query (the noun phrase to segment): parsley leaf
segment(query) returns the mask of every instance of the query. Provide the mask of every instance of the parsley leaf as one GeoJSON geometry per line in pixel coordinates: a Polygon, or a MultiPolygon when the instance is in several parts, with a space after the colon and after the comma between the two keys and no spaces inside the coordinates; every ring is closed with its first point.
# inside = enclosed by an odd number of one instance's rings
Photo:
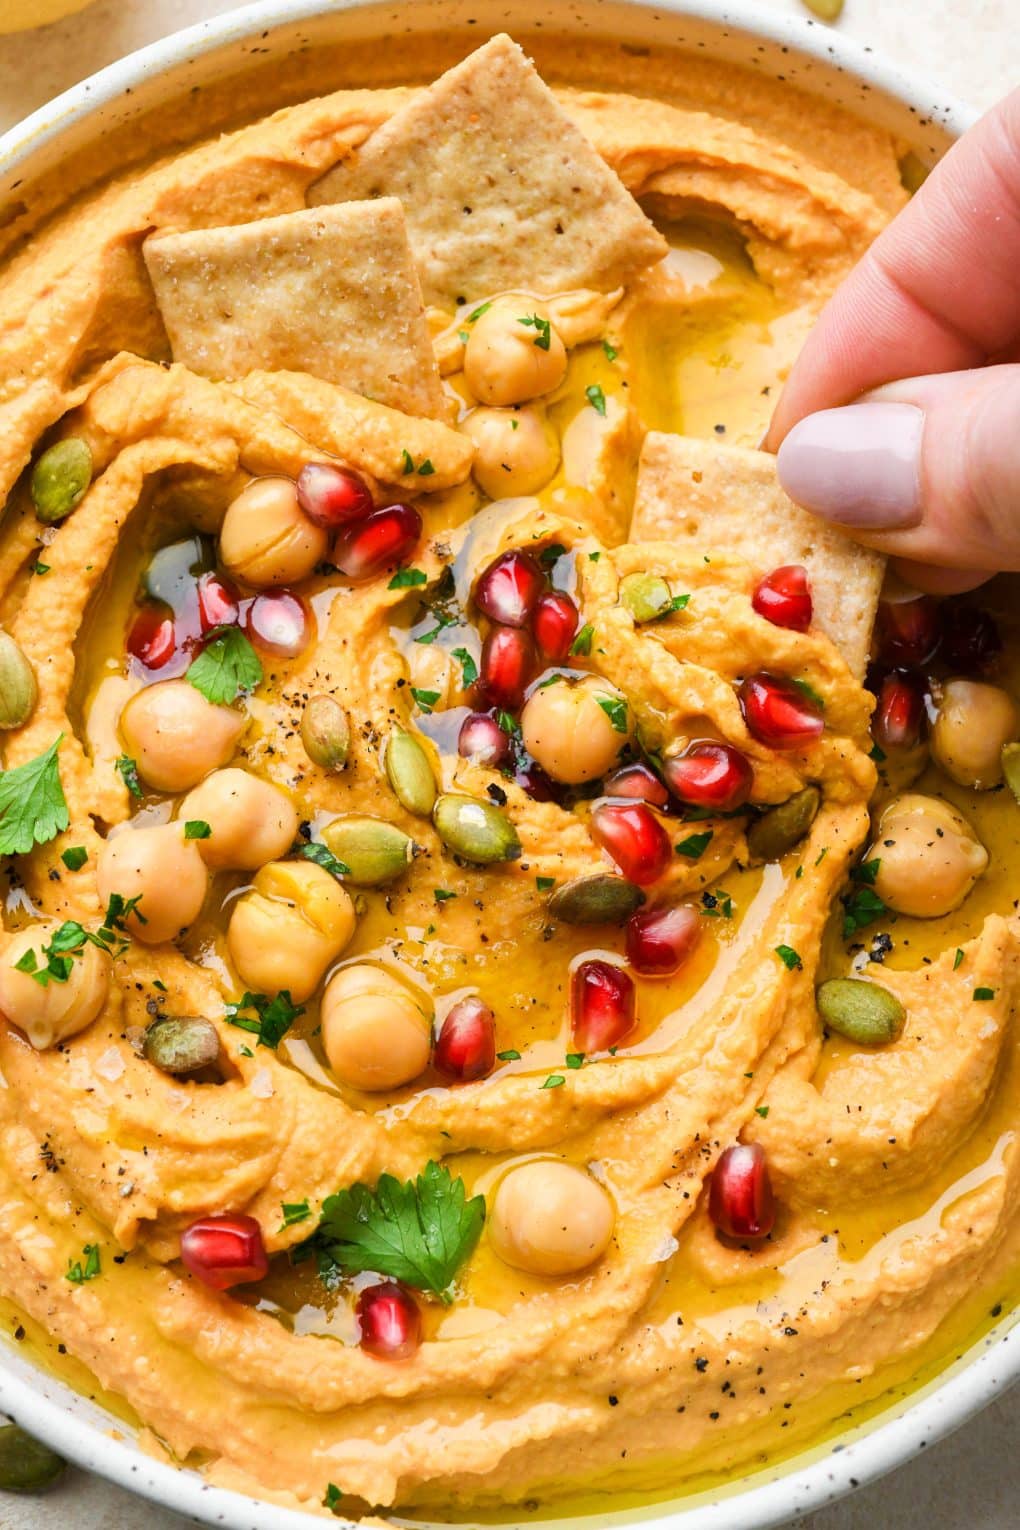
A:
{"type": "Polygon", "coordinates": [[[965,959],[965,954],[963,948],[956,948],[953,965],[953,971],[957,970],[965,959]]]}
{"type": "Polygon", "coordinates": [[[566,1054],[565,1061],[567,1068],[573,1070],[579,1069],[583,1066],[586,1054],[582,1053],[570,1053],[566,1054]]]}
{"type": "Polygon", "coordinates": [[[550,1074],[540,1087],[544,1090],[556,1088],[566,1084],[565,1076],[561,1074],[550,1074]]]}
{"type": "Polygon", "coordinates": [[[507,710],[499,709],[496,715],[497,723],[501,730],[508,734],[511,738],[519,736],[521,732],[520,724],[507,710]]]}
{"type": "Polygon", "coordinates": [[[447,1302],[454,1277],[477,1243],[485,1217],[485,1200],[481,1195],[467,1200],[463,1179],[452,1177],[448,1169],[431,1160],[416,1180],[402,1183],[390,1175],[382,1173],[374,1189],[360,1183],[326,1198],[315,1242],[329,1260],[347,1274],[370,1272],[397,1279],[414,1288],[435,1293],[447,1302]]]}
{"type": "Polygon", "coordinates": [[[533,328],[537,331],[533,341],[534,346],[548,352],[551,344],[551,324],[549,320],[541,318],[537,313],[517,320],[523,326],[533,328]]]}
{"type": "Polygon", "coordinates": [[[40,948],[47,964],[40,967],[35,948],[28,948],[14,965],[15,969],[30,975],[41,987],[46,988],[50,982],[67,983],[71,974],[74,956],[80,955],[90,937],[79,921],[64,921],[55,932],[50,942],[40,948]]]}
{"type": "Polygon", "coordinates": [[[77,871],[87,862],[88,853],[84,846],[70,847],[61,854],[61,859],[66,868],[71,871],[77,871]]]}
{"type": "Polygon", "coordinates": [[[476,661],[466,648],[460,647],[452,650],[452,655],[460,661],[462,670],[462,683],[464,688],[471,686],[478,679],[479,671],[476,661]]]}
{"type": "Polygon", "coordinates": [[[627,703],[625,699],[616,697],[597,697],[597,703],[609,719],[614,731],[625,734],[628,730],[627,709],[627,703]]]}
{"type": "Polygon", "coordinates": [[[343,1495],[342,1490],[331,1481],[327,1486],[322,1502],[323,1507],[335,1513],[338,1509],[343,1495]]]}
{"type": "Polygon", "coordinates": [[[401,472],[403,476],[415,475],[420,476],[432,476],[436,470],[431,460],[426,458],[416,467],[413,458],[405,447],[402,452],[401,472]]]}
{"type": "Polygon", "coordinates": [[[586,657],[590,655],[594,630],[593,623],[584,625],[576,635],[568,651],[571,656],[581,656],[586,657]]]}
{"type": "Polygon", "coordinates": [[[219,632],[192,662],[184,676],[211,704],[230,705],[239,695],[253,691],[263,679],[262,665],[251,643],[239,628],[231,627],[219,632]]]}
{"type": "Polygon", "coordinates": [[[231,1024],[257,1036],[259,1044],[275,1048],[297,1018],[305,1012],[303,1006],[293,1006],[288,990],[282,990],[272,1000],[265,995],[246,992],[240,1001],[226,1005],[225,1019],[231,1024]],[[247,1011],[255,1011],[254,1015],[246,1014],[247,1011]]]}
{"type": "Polygon", "coordinates": [[[556,878],[547,876],[536,876],[536,886],[538,891],[547,891],[553,888],[556,883],[556,878]]]}
{"type": "Polygon", "coordinates": [[[281,1203],[281,1211],[283,1215],[283,1221],[281,1230],[300,1223],[308,1219],[311,1215],[311,1210],[308,1199],[295,1203],[281,1203]]]}
{"type": "Polygon", "coordinates": [[[826,704],[824,699],[817,690],[812,687],[807,681],[794,677],[791,682],[803,695],[821,711],[824,711],[826,704]]]}
{"type": "Polygon", "coordinates": [[[784,944],[776,947],[775,952],[789,970],[801,969],[803,965],[801,957],[795,949],[784,944]]]}
{"type": "Polygon", "coordinates": [[[392,590],[420,586],[427,583],[427,576],[424,571],[415,567],[405,567],[397,570],[388,583],[387,588],[392,590]]]}
{"type": "Polygon", "coordinates": [[[539,555],[539,561],[544,567],[549,568],[558,561],[558,559],[566,554],[567,548],[561,543],[555,542],[547,545],[539,555]]]}
{"type": "Polygon", "coordinates": [[[458,894],[452,890],[436,887],[433,891],[434,899],[438,905],[456,898],[458,894]]]}
{"type": "Polygon", "coordinates": [[[714,836],[714,831],[708,830],[698,833],[692,834],[676,844],[675,853],[693,860],[701,857],[714,836]]]}
{"type": "Polygon", "coordinates": [[[881,865],[881,857],[876,857],[857,866],[853,873],[854,879],[868,885],[874,885],[881,865]]]}
{"type": "Polygon", "coordinates": [[[115,768],[121,776],[131,796],[139,799],[144,795],[139,779],[137,764],[134,759],[123,754],[115,762],[115,768]]]}
{"type": "Polygon", "coordinates": [[[492,301],[490,300],[483,303],[473,310],[468,316],[467,322],[474,323],[492,307],[492,301]]]}
{"type": "Polygon", "coordinates": [[[59,775],[58,749],[64,734],[60,734],[47,751],[22,764],[0,773],[0,854],[26,854],[36,845],[48,842],[69,826],[69,815],[59,775]]]}
{"type": "Polygon", "coordinates": [[[210,838],[212,833],[210,824],[203,820],[186,820],[184,827],[184,834],[185,840],[204,840],[210,838]]]}
{"type": "Polygon", "coordinates": [[[350,874],[350,867],[333,854],[324,843],[314,841],[300,846],[297,853],[303,857],[319,865],[337,879],[350,874]]]}
{"type": "Polygon", "coordinates": [[[501,1061],[511,1061],[520,1060],[521,1054],[517,1049],[508,1049],[497,1053],[497,1059],[501,1061]]]}
{"type": "Polygon", "coordinates": [[[861,887],[842,899],[844,911],[843,938],[848,939],[859,930],[863,929],[875,922],[887,912],[887,908],[880,896],[868,885],[861,887]]]}
{"type": "Polygon", "coordinates": [[[978,987],[973,990],[973,1001],[986,1002],[995,998],[995,989],[987,987],[978,987]]]}
{"type": "Polygon", "coordinates": [[[611,343],[608,339],[602,339],[602,348],[606,357],[610,362],[615,361],[618,355],[618,350],[611,343]]]}
{"type": "Polygon", "coordinates": [[[435,704],[440,698],[440,692],[411,687],[411,693],[416,703],[422,712],[430,715],[435,704]]]}
{"type": "Polygon", "coordinates": [[[64,1278],[72,1284],[80,1285],[99,1276],[101,1272],[100,1253],[99,1245],[94,1244],[86,1244],[83,1249],[83,1259],[75,1262],[68,1260],[68,1269],[64,1278]]]}
{"type": "Polygon", "coordinates": [[[585,394],[590,404],[600,416],[606,417],[606,401],[603,389],[597,384],[592,384],[585,389],[585,394]]]}
{"type": "Polygon", "coordinates": [[[767,1119],[770,1109],[770,1107],[766,1105],[762,1105],[755,1107],[755,1113],[763,1119],[767,1119]]]}

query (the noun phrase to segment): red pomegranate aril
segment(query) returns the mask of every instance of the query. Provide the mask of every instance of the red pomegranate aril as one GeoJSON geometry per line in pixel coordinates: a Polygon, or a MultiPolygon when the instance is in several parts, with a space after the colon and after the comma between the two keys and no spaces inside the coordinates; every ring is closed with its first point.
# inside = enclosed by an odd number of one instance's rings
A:
{"type": "Polygon", "coordinates": [[[536,673],[538,664],[535,646],[530,634],[520,628],[499,626],[491,629],[483,644],[480,662],[480,684],[486,700],[494,707],[513,710],[520,706],[527,686],[536,673]]]}
{"type": "Polygon", "coordinates": [[[940,642],[940,612],[937,603],[930,596],[922,596],[908,600],[880,602],[877,616],[878,656],[892,668],[910,668],[922,665],[933,655],[940,642]]]}
{"type": "Polygon", "coordinates": [[[627,958],[632,968],[642,976],[659,977],[671,976],[681,968],[696,948],[702,932],[701,920],[695,908],[683,904],[638,911],[628,921],[625,932],[625,946],[627,958]]]}
{"type": "Polygon", "coordinates": [[[444,1019],[435,1043],[434,1062],[437,1071],[451,1081],[470,1081],[489,1075],[495,1063],[495,1036],[494,1017],[490,1008],[476,997],[466,997],[453,1005],[444,1019]]]}
{"type": "Polygon", "coordinates": [[[216,1214],[198,1220],[187,1228],[181,1239],[181,1258],[184,1265],[194,1276],[213,1289],[225,1290],[235,1285],[261,1280],[268,1273],[268,1260],[259,1223],[252,1217],[241,1214],[216,1214]]]}
{"type": "Polygon", "coordinates": [[[421,536],[422,522],[418,511],[411,505],[398,503],[376,509],[363,519],[345,527],[338,535],[334,544],[333,561],[343,574],[354,580],[368,579],[401,562],[413,552],[421,536]]]}
{"type": "Polygon", "coordinates": [[[238,592],[233,586],[212,572],[201,575],[198,584],[198,607],[201,632],[206,633],[217,627],[233,625],[238,621],[240,598],[238,592]]]}
{"type": "Polygon", "coordinates": [[[245,621],[249,636],[265,652],[281,658],[294,658],[302,653],[310,641],[312,625],[308,609],[300,598],[286,590],[261,593],[251,603],[245,621]]]}
{"type": "Polygon", "coordinates": [[[662,876],[670,862],[672,849],[670,840],[665,830],[644,802],[622,802],[603,799],[593,807],[591,820],[592,834],[601,847],[609,854],[626,879],[640,886],[647,886],[662,876]]]}
{"type": "Polygon", "coordinates": [[[360,1346],[378,1358],[397,1360],[411,1358],[421,1343],[421,1313],[416,1301],[404,1287],[394,1281],[384,1281],[363,1289],[357,1298],[356,1313],[360,1327],[360,1346]]]}
{"type": "Polygon", "coordinates": [[[607,797],[626,798],[643,801],[657,808],[665,809],[669,806],[670,798],[668,790],[650,768],[642,763],[636,762],[619,768],[606,777],[603,784],[604,793],[607,797]]]}
{"type": "Polygon", "coordinates": [[[924,713],[924,697],[919,683],[912,678],[901,674],[891,674],[882,681],[872,722],[872,733],[877,743],[884,748],[904,748],[916,745],[920,739],[924,713]]]}
{"type": "Polygon", "coordinates": [[[996,623],[991,615],[981,608],[959,605],[947,602],[940,609],[943,627],[941,652],[944,662],[953,670],[967,674],[983,674],[993,669],[1002,650],[1002,640],[996,623]]]}
{"type": "Polygon", "coordinates": [[[480,611],[494,621],[504,626],[519,628],[526,625],[545,587],[545,577],[539,563],[529,554],[516,549],[499,556],[482,574],[475,588],[474,599],[480,611]]]}
{"type": "Polygon", "coordinates": [[[159,605],[147,604],[140,609],[128,634],[126,645],[129,654],[150,671],[160,669],[173,657],[176,649],[176,638],[173,618],[165,608],[159,605]]]}
{"type": "Polygon", "coordinates": [[[477,764],[494,769],[498,768],[508,760],[511,749],[510,737],[490,714],[485,712],[471,712],[463,721],[458,736],[458,753],[477,764]]]}
{"type": "Polygon", "coordinates": [[[788,750],[804,747],[820,737],[824,730],[824,722],[819,705],[789,680],[763,673],[748,677],[742,684],[739,693],[741,708],[747,728],[754,738],[773,749],[788,750]]]}
{"type": "Polygon", "coordinates": [[[806,569],[800,565],[785,565],[774,570],[759,582],[752,596],[753,610],[776,626],[801,632],[808,630],[812,621],[813,603],[806,569]]]}
{"type": "Polygon", "coordinates": [[[308,463],[300,471],[296,485],[299,504],[304,512],[313,523],[328,530],[333,530],[353,521],[364,520],[373,509],[372,495],[364,482],[355,474],[341,467],[323,463],[308,463]]]}
{"type": "Polygon", "coordinates": [[[744,754],[727,743],[709,740],[692,743],[682,754],[666,756],[663,761],[663,774],[670,789],[682,802],[723,812],[735,809],[747,801],[753,785],[754,775],[753,768],[744,754]]]}
{"type": "Polygon", "coordinates": [[[571,1033],[573,1043],[578,1050],[588,1056],[619,1045],[635,1026],[635,999],[633,982],[627,973],[618,965],[599,959],[587,959],[578,964],[571,978],[571,1033]]]}
{"type": "Polygon", "coordinates": [[[550,592],[541,596],[536,605],[532,617],[531,628],[540,651],[548,663],[557,664],[565,662],[577,631],[578,621],[578,611],[570,596],[561,592],[550,592]]]}
{"type": "Polygon", "coordinates": [[[775,1220],[775,1203],[764,1152],[760,1144],[735,1144],[723,1152],[711,1176],[709,1196],[709,1216],[716,1228],[727,1237],[738,1239],[760,1239],[771,1233],[775,1220]]]}

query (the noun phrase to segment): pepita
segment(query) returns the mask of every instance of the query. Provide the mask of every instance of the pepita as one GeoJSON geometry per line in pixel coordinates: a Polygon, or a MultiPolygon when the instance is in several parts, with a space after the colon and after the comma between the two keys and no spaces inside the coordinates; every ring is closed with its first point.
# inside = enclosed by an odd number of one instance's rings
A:
{"type": "Polygon", "coordinates": [[[426,750],[414,735],[405,729],[393,728],[385,745],[384,766],[388,781],[401,805],[415,816],[426,818],[430,816],[438,793],[435,776],[426,750]]]}
{"type": "Polygon", "coordinates": [[[51,1485],[62,1473],[67,1463],[47,1446],[28,1434],[17,1425],[11,1423],[0,1427],[0,1490],[13,1493],[28,1494],[40,1492],[51,1485]]]}
{"type": "Polygon", "coordinates": [[[905,1022],[905,1009],[893,993],[877,984],[859,979],[830,979],[819,986],[816,997],[819,1013],[829,1029],[861,1045],[872,1046],[887,1044],[899,1037],[905,1022]]]}
{"type": "Polygon", "coordinates": [[[619,588],[619,600],[638,624],[648,623],[659,619],[672,609],[673,599],[669,586],[662,576],[646,573],[632,573],[622,578],[619,588]]]}
{"type": "Polygon", "coordinates": [[[407,870],[414,857],[414,842],[402,829],[386,821],[368,816],[353,815],[335,819],[321,829],[321,838],[331,852],[350,869],[343,880],[356,886],[373,887],[390,882],[407,870]]]}
{"type": "Polygon", "coordinates": [[[8,633],[0,631],[0,730],[8,730],[20,727],[28,720],[34,710],[38,696],[38,690],[35,671],[19,646],[8,633]]]}
{"type": "Polygon", "coordinates": [[[350,740],[350,726],[346,712],[333,697],[319,693],[309,698],[302,713],[301,738],[306,753],[313,763],[327,770],[340,770],[346,762],[350,740]]]}
{"type": "Polygon", "coordinates": [[[808,787],[771,809],[752,822],[747,831],[747,842],[752,859],[757,862],[776,862],[796,846],[808,833],[820,807],[821,795],[816,787],[808,787]]]}
{"type": "Polygon", "coordinates": [[[433,811],[433,820],[438,833],[445,846],[455,854],[472,863],[483,865],[517,859],[521,853],[521,845],[516,830],[505,814],[495,806],[463,794],[449,793],[439,796],[433,811]]]}
{"type": "Polygon", "coordinates": [[[645,902],[645,896],[639,888],[622,877],[608,874],[598,874],[590,876],[575,878],[555,890],[549,897],[548,906],[551,915],[562,922],[575,925],[622,924],[645,902]]]}
{"type": "Polygon", "coordinates": [[[53,444],[40,455],[33,468],[30,481],[30,494],[38,519],[48,525],[61,521],[77,506],[91,483],[93,468],[92,456],[88,444],[80,438],[69,437],[53,444]]]}
{"type": "Polygon", "coordinates": [[[212,1065],[219,1055],[219,1037],[215,1026],[207,1018],[196,1016],[168,1016],[156,1018],[146,1030],[142,1045],[143,1053],[147,1060],[162,1071],[175,1076],[187,1076],[212,1065]]]}

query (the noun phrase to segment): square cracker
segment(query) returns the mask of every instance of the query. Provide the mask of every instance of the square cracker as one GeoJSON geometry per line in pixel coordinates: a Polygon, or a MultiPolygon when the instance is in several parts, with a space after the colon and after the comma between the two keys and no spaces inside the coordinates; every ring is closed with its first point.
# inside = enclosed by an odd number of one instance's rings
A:
{"type": "Polygon", "coordinates": [[[667,244],[614,173],[564,112],[518,44],[499,34],[413,99],[314,186],[308,199],[314,203],[381,195],[396,195],[403,203],[426,302],[444,308],[518,287],[542,296],[579,288],[609,291],[667,253],[667,244]]]}
{"type": "Polygon", "coordinates": [[[391,198],[294,212],[246,224],[151,237],[142,249],[175,360],[214,380],[235,380],[254,370],[305,372],[410,414],[442,416],[446,409],[400,203],[391,198]]]}
{"type": "Polygon", "coordinates": [[[831,638],[858,679],[864,675],[885,563],[883,555],[862,546],[794,504],[779,487],[773,455],[665,433],[649,432],[642,449],[630,540],[692,541],[700,548],[732,553],[746,560],[759,575],[784,564],[799,563],[809,571],[816,624],[831,638]]]}

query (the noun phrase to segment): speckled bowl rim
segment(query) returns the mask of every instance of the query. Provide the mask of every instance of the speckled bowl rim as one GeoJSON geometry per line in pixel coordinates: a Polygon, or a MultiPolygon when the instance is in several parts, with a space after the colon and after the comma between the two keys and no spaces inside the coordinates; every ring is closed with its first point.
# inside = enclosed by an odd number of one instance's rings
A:
{"type": "MultiPolygon", "coordinates": [[[[405,1],[387,5],[377,0],[264,0],[256,4],[212,18],[135,52],[69,90],[0,137],[0,197],[18,183],[8,178],[41,154],[48,158],[95,114],[111,109],[151,78],[171,70],[179,74],[226,45],[248,43],[273,29],[318,20],[336,11],[377,11],[381,22],[406,24],[413,14],[415,31],[434,25],[440,7],[451,24],[464,25],[472,14],[525,35],[537,11],[544,10],[559,30],[619,33],[621,23],[662,26],[662,41],[679,40],[672,29],[687,22],[747,51],[746,63],[766,63],[779,50],[800,87],[811,89],[802,76],[814,66],[841,75],[859,94],[855,106],[887,99],[910,112],[920,132],[930,124],[943,147],[971,124],[976,114],[928,81],[889,63],[871,50],[813,21],[763,12],[747,0],[662,0],[656,5],[637,0],[582,0],[520,0],[520,15],[482,0],[405,1]]],[[[638,1525],[673,1530],[760,1530],[824,1505],[896,1468],[953,1430],[1020,1379],[1020,1312],[1002,1315],[997,1326],[930,1384],[826,1444],[758,1472],[736,1475],[725,1490],[598,1514],[604,1526],[638,1525]]],[[[111,1416],[23,1358],[12,1344],[0,1347],[0,1408],[76,1464],[171,1510],[229,1530],[308,1530],[310,1516],[207,1484],[196,1474],[163,1464],[141,1450],[111,1416]]],[[[558,1520],[559,1529],[592,1524],[592,1520],[558,1520]]]]}

